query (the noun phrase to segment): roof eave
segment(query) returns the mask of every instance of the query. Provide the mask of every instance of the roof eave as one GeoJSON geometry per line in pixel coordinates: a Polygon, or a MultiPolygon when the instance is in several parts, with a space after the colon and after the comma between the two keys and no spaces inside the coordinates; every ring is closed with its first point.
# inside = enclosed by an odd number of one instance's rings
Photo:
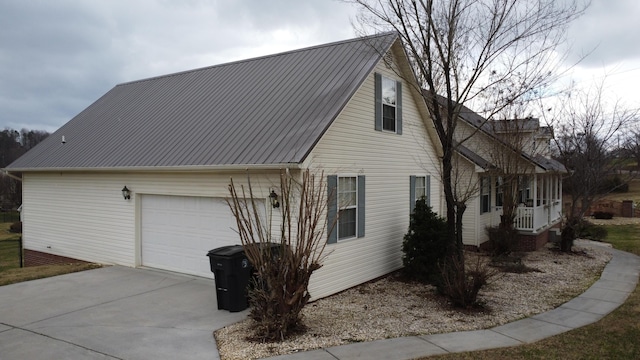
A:
{"type": "Polygon", "coordinates": [[[21,168],[3,169],[7,173],[44,172],[205,172],[228,171],[265,170],[300,169],[302,164],[296,163],[278,163],[276,164],[238,164],[216,165],[201,165],[179,166],[132,166],[110,167],[69,167],[37,168],[21,168]]]}

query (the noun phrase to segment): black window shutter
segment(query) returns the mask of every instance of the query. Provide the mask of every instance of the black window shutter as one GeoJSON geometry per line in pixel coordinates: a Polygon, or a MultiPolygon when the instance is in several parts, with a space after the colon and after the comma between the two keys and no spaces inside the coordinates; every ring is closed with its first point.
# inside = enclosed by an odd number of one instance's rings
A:
{"type": "Polygon", "coordinates": [[[337,190],[337,175],[328,175],[327,178],[327,235],[327,243],[337,243],[337,190]]]}
{"type": "Polygon", "coordinates": [[[357,231],[357,237],[364,237],[365,233],[365,176],[360,174],[357,178],[358,183],[357,186],[358,190],[357,199],[357,218],[358,216],[357,222],[358,226],[357,231]]]}
{"type": "Polygon", "coordinates": [[[430,187],[430,176],[426,176],[426,190],[425,188],[426,204],[429,206],[431,206],[431,202],[430,187]]]}
{"type": "Polygon", "coordinates": [[[382,78],[380,73],[374,73],[375,83],[375,124],[374,126],[376,131],[382,131],[383,116],[382,115],[382,78]]]}
{"type": "Polygon", "coordinates": [[[416,200],[415,183],[416,185],[416,176],[411,174],[410,179],[410,211],[411,215],[414,212],[416,200]]]}
{"type": "Polygon", "coordinates": [[[399,81],[397,81],[396,90],[396,124],[396,130],[397,134],[401,135],[402,133],[402,83],[399,81]]]}

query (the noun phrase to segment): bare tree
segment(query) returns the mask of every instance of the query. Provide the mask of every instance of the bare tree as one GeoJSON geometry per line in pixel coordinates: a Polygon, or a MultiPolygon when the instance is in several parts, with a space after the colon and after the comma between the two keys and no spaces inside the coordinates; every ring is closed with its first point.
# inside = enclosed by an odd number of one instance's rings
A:
{"type": "MultiPolygon", "coordinates": [[[[13,129],[7,128],[0,132],[0,168],[4,168],[47,137],[50,134],[45,131],[21,129],[21,133],[13,129]]],[[[17,208],[22,202],[22,185],[20,181],[3,173],[0,173],[0,207],[17,208]]]]}
{"type": "Polygon", "coordinates": [[[631,130],[623,144],[621,153],[635,161],[635,166],[636,170],[640,170],[640,129],[636,128],[631,130]]]}
{"type": "Polygon", "coordinates": [[[251,309],[250,317],[257,323],[256,336],[263,340],[282,340],[294,332],[300,330],[302,324],[300,313],[310,298],[308,287],[312,273],[322,267],[324,257],[327,202],[326,185],[323,175],[315,177],[307,168],[298,179],[288,172],[280,173],[280,202],[281,220],[279,232],[272,231],[272,218],[264,216],[261,206],[262,199],[255,195],[249,178],[248,190],[241,186],[240,194],[232,179],[229,189],[231,197],[227,202],[236,220],[239,235],[247,257],[256,271],[257,282],[249,291],[249,298],[251,309]]]}
{"type": "Polygon", "coordinates": [[[603,91],[604,82],[588,90],[578,91],[566,95],[555,119],[559,133],[554,140],[558,160],[563,163],[570,173],[565,180],[564,193],[569,195],[571,200],[567,213],[566,236],[563,231],[562,251],[570,251],[577,232],[590,206],[614,189],[606,185],[613,175],[618,173],[621,163],[615,159],[614,153],[618,133],[638,117],[638,109],[630,110],[618,101],[609,104],[603,91]]]}
{"type": "Polygon", "coordinates": [[[585,6],[580,6],[574,1],[537,0],[533,1],[503,0],[346,0],[359,5],[360,11],[358,18],[361,33],[393,30],[399,34],[418,80],[419,91],[425,98],[442,146],[442,179],[446,208],[447,227],[459,256],[463,250],[461,215],[467,206],[460,201],[466,196],[457,196],[454,173],[454,153],[467,139],[456,139],[455,132],[462,107],[473,102],[480,103],[483,107],[485,118],[489,119],[507,105],[534,97],[537,91],[555,79],[551,69],[560,59],[556,50],[564,40],[565,30],[569,23],[583,13],[585,6]]]}

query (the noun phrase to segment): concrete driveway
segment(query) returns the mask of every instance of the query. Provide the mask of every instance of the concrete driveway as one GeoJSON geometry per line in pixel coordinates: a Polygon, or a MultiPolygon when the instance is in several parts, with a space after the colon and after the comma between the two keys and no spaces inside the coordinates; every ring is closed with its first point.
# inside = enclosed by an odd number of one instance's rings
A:
{"type": "Polygon", "coordinates": [[[217,310],[214,280],[150,270],[112,266],[103,268],[0,287],[0,358],[4,360],[27,359],[220,359],[212,331],[246,318],[247,310],[237,313],[217,310]]]}

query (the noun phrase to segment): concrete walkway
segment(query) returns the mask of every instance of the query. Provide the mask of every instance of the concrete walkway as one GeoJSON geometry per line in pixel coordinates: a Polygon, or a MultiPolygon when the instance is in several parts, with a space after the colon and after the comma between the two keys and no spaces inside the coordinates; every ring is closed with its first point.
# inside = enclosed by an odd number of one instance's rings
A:
{"type": "Polygon", "coordinates": [[[559,334],[596,322],[624,303],[628,296],[634,291],[640,275],[640,257],[610,248],[613,256],[605,268],[600,279],[581,295],[553,310],[524,319],[490,329],[482,330],[397,338],[350,344],[288,355],[274,357],[270,360],[292,360],[303,359],[307,360],[398,359],[411,359],[428,356],[514,346],[530,343],[559,334]]]}

